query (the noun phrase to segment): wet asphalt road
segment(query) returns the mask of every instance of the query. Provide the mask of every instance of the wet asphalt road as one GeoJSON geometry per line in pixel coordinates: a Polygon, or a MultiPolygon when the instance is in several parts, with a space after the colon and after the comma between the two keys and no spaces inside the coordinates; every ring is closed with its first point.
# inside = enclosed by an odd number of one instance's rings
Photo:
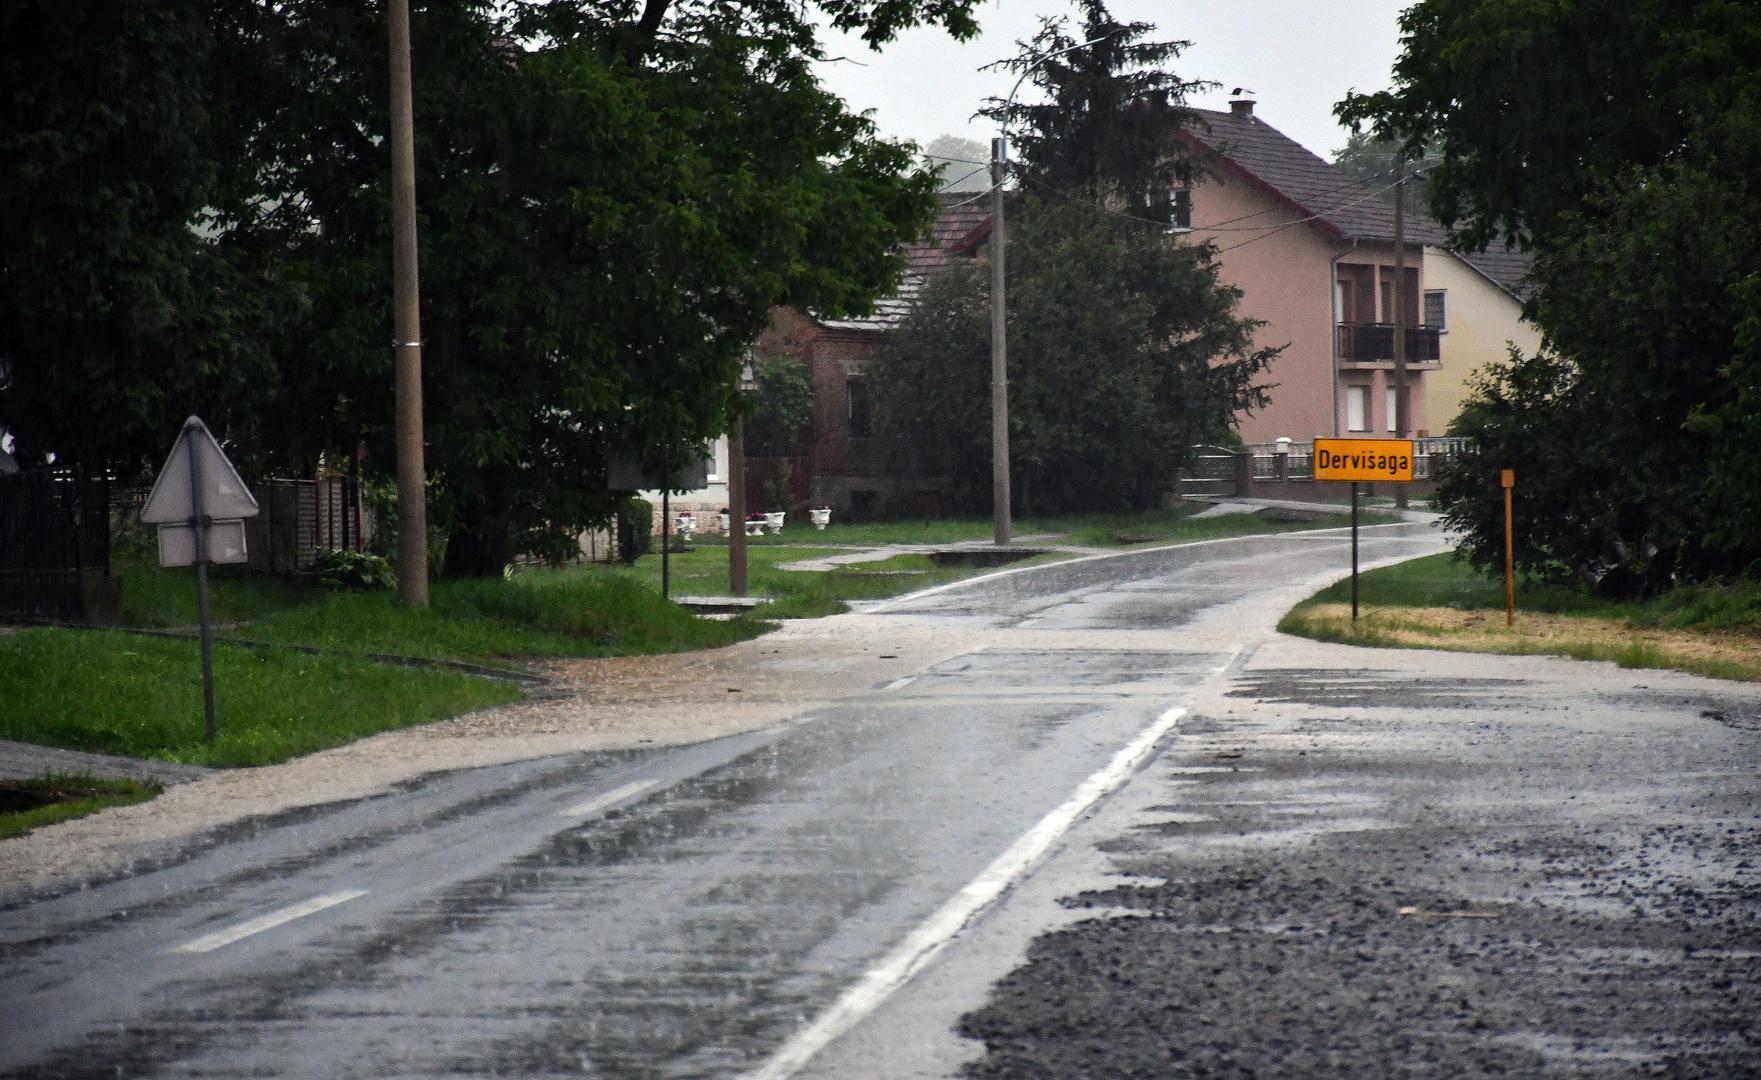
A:
{"type": "MultiPolygon", "coordinates": [[[[1423,986],[1478,1003],[1508,999],[1546,956],[1562,982],[1584,966],[1619,985],[1639,955],[1656,958],[1640,998],[1665,985],[1701,987],[1674,1012],[1655,1006],[1648,1038],[1697,1017],[1706,1031],[1663,1054],[1622,1044],[1591,1063],[1728,1065],[1752,1049],[1755,990],[1755,729],[1744,725],[1756,695],[1696,699],[1725,723],[1641,692],[1607,705],[1616,750],[1555,754],[1548,707],[1579,716],[1578,691],[1546,678],[1414,692],[1448,671],[1394,671],[1374,698],[1327,666],[1262,666],[1312,644],[1267,644],[1267,627],[1321,565],[1341,561],[1340,540],[1312,536],[1219,543],[1011,574],[886,605],[864,618],[972,631],[973,650],[766,730],[683,749],[589,754],[432,776],[386,796],[305,810],[217,832],[124,878],[0,911],[0,1073],[30,1076],[487,1076],[712,1077],[750,1075],[971,1076],[1434,1075],[1494,1065],[1522,1074],[1574,1033],[1542,1028],[1488,1056],[1466,1017],[1512,1023],[1507,1012],[1415,1012],[1423,986]],[[1145,733],[1152,760],[1111,797],[1077,807],[1075,832],[1050,838],[998,904],[957,905],[1145,733]],[[1636,791],[1608,786],[1662,749],[1690,775],[1636,791]],[[1601,813],[1544,815],[1562,784],[1595,796],[1580,808],[1612,812],[1624,841],[1604,839],[1601,813]],[[1634,946],[1628,899],[1683,923],[1634,946]],[[1429,1032],[1454,1033],[1438,1068],[1408,1053],[1429,1032]],[[959,934],[945,947],[924,932],[953,910],[959,934]],[[915,940],[905,978],[872,979],[915,940]],[[822,1023],[863,988],[879,986],[829,1030],[822,1023]],[[1432,914],[1493,903],[1497,919],[1432,914]],[[1621,865],[1623,876],[1590,884],[1589,866],[1621,865]],[[1563,892],[1589,906],[1564,914],[1549,906],[1563,892]]],[[[1420,552],[1435,542],[1380,529],[1365,558],[1420,552]]],[[[1557,1003],[1605,1010],[1609,993],[1557,1003]]],[[[1558,661],[1499,661],[1554,671],[1558,661]]]]}

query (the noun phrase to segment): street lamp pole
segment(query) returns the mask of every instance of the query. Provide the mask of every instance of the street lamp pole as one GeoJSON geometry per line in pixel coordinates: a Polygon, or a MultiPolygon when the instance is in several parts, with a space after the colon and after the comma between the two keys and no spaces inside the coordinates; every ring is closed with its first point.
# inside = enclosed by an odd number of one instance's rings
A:
{"type": "Polygon", "coordinates": [[[738,382],[734,425],[729,434],[729,528],[728,535],[730,592],[737,597],[747,597],[749,585],[745,520],[746,516],[744,426],[742,402],[746,395],[756,389],[757,383],[752,361],[750,356],[743,362],[738,382]]]}
{"type": "Polygon", "coordinates": [[[990,252],[991,282],[993,493],[994,543],[1000,547],[1011,544],[1011,489],[1007,368],[1006,297],[1006,229],[1004,199],[1004,182],[1008,161],[1007,122],[1016,95],[1029,73],[1046,61],[1095,44],[1126,31],[1125,26],[1088,40],[1038,57],[1023,69],[1001,110],[1002,124],[1000,135],[992,140],[992,218],[990,252]]]}

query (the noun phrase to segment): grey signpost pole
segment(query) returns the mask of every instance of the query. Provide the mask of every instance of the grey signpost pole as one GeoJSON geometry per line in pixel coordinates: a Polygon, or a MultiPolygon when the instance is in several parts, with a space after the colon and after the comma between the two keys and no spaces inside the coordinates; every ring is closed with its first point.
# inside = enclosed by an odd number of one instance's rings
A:
{"type": "Polygon", "coordinates": [[[1354,481],[1351,485],[1351,543],[1352,565],[1351,589],[1352,601],[1352,617],[1354,622],[1358,620],[1359,607],[1359,483],[1354,481]]]}
{"type": "Polygon", "coordinates": [[[188,430],[195,425],[186,425],[186,436],[190,436],[189,464],[192,516],[190,522],[194,533],[195,549],[194,561],[197,575],[199,627],[203,682],[205,730],[208,744],[213,747],[217,738],[212,663],[212,645],[208,575],[209,556],[208,525],[201,475],[201,454],[193,443],[195,432],[188,430]]]}

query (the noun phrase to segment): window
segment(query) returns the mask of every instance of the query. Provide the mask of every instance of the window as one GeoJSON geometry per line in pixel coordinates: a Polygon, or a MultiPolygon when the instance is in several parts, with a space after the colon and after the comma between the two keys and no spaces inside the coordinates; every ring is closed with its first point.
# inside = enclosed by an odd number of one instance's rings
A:
{"type": "Polygon", "coordinates": [[[1436,329],[1440,332],[1447,332],[1447,313],[1446,290],[1425,290],[1424,297],[1423,324],[1436,329]]]}
{"type": "Polygon", "coordinates": [[[1395,387],[1387,387],[1385,391],[1385,420],[1387,430],[1391,432],[1397,431],[1398,408],[1398,394],[1395,387]]]}
{"type": "Polygon", "coordinates": [[[869,389],[864,380],[852,379],[847,382],[848,427],[850,436],[854,438],[866,438],[872,434],[872,405],[869,389]]]}
{"type": "Polygon", "coordinates": [[[727,478],[728,440],[726,435],[718,438],[708,445],[705,451],[707,482],[713,484],[722,482],[727,478]]]}
{"type": "Polygon", "coordinates": [[[1148,191],[1141,198],[1141,202],[1134,199],[1128,209],[1134,214],[1165,223],[1165,232],[1174,233],[1191,231],[1191,189],[1180,187],[1148,191]]]}
{"type": "Polygon", "coordinates": [[[1347,430],[1352,431],[1369,431],[1368,422],[1369,386],[1347,386],[1346,394],[1347,430]]]}
{"type": "Polygon", "coordinates": [[[1169,192],[1169,213],[1167,218],[1170,231],[1189,231],[1191,227],[1191,191],[1187,188],[1175,188],[1169,192]]]}

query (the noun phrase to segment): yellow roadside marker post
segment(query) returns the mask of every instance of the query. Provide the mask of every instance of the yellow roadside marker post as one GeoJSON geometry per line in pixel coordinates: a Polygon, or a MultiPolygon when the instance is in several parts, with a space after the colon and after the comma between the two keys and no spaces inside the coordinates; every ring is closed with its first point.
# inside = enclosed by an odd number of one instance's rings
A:
{"type": "Polygon", "coordinates": [[[1513,503],[1514,469],[1502,469],[1499,477],[1503,491],[1505,516],[1505,575],[1507,618],[1507,628],[1513,627],[1514,621],[1513,550],[1513,503]]]}

